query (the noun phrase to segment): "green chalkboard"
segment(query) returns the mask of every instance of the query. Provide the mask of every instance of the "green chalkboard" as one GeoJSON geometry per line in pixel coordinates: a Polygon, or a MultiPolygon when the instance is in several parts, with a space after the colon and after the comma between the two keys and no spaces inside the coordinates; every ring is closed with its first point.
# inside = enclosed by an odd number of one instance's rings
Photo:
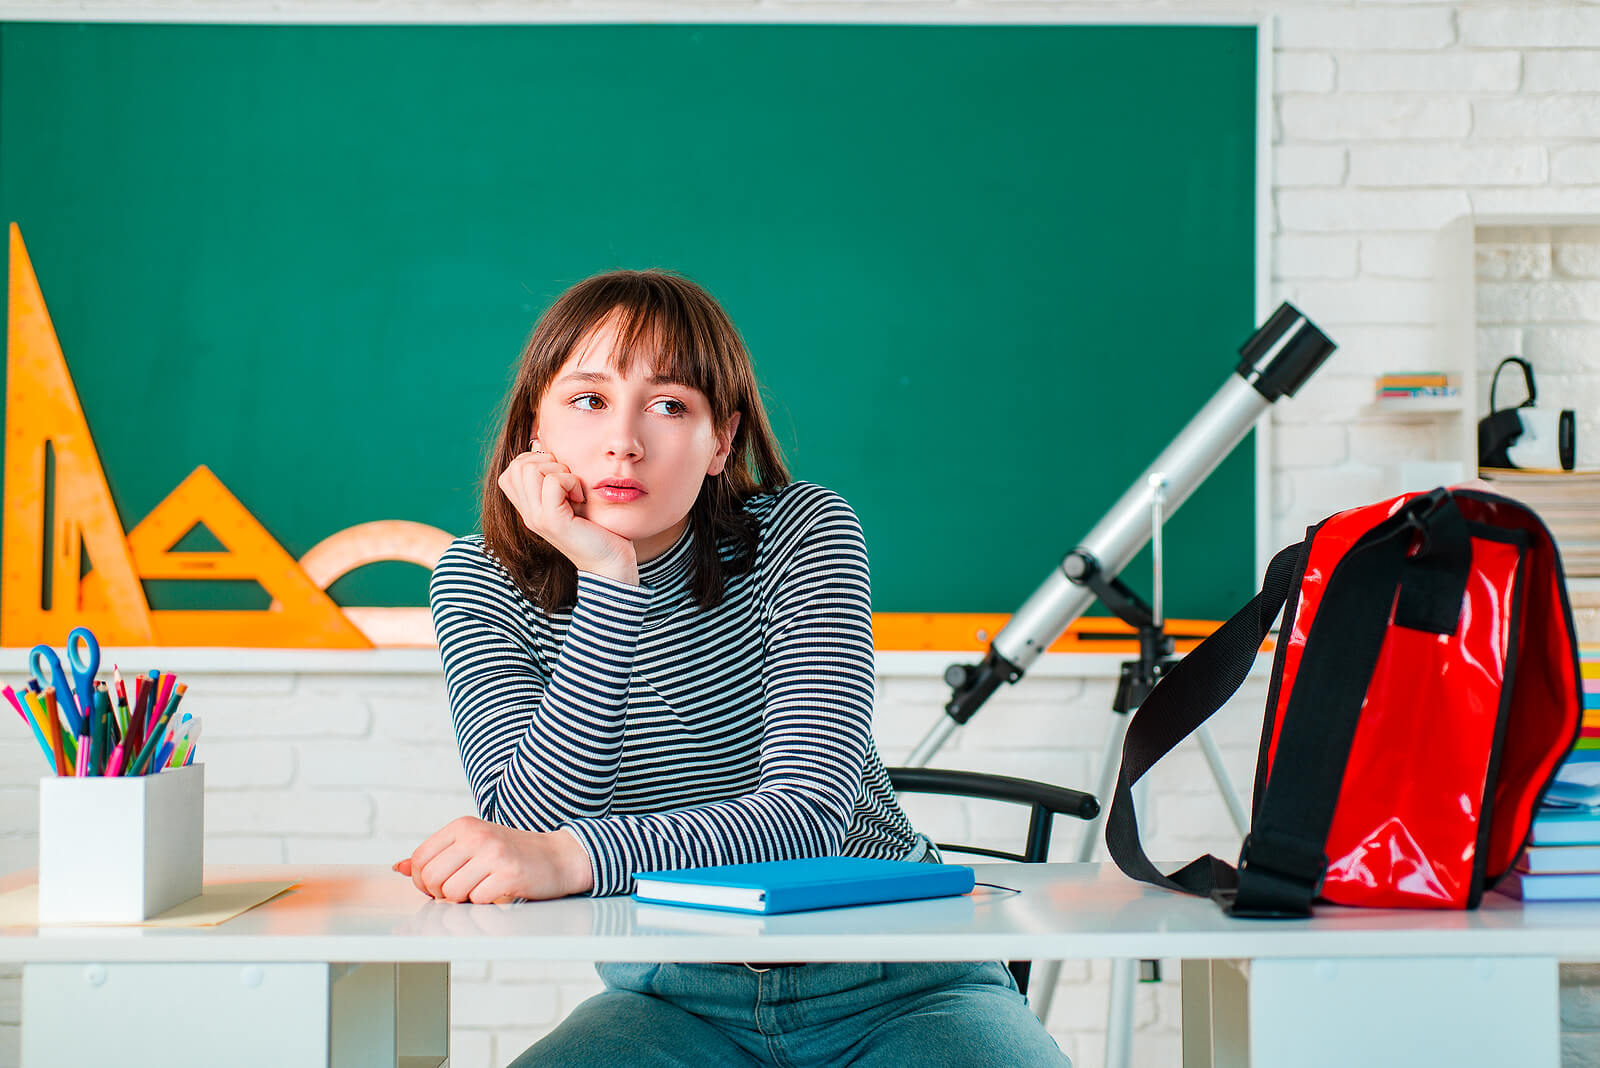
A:
{"type": "MultiPolygon", "coordinates": [[[[532,321],[569,284],[601,269],[668,265],[702,281],[722,300],[750,343],[793,472],[843,491],[863,517],[879,611],[1012,611],[1224,381],[1255,317],[1256,30],[1229,26],[616,25],[320,27],[0,24],[0,216],[21,226],[125,526],[131,528],[198,464],[207,464],[293,555],[355,523],[396,517],[469,532],[491,419],[532,321]]],[[[1254,460],[1247,441],[1169,526],[1167,612],[1176,617],[1227,616],[1253,589],[1254,460]]],[[[341,604],[424,604],[426,575],[412,565],[373,565],[335,585],[341,604]]],[[[166,582],[149,586],[154,608],[265,604],[252,588],[217,595],[166,582]]]]}

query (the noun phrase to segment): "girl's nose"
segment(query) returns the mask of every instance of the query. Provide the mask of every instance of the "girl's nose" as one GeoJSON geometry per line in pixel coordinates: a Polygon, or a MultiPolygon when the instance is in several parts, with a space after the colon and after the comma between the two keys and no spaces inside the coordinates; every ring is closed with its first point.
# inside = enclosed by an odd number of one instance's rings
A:
{"type": "Polygon", "coordinates": [[[607,456],[637,460],[642,458],[644,450],[641,436],[634,421],[625,417],[618,417],[608,428],[607,456]]]}

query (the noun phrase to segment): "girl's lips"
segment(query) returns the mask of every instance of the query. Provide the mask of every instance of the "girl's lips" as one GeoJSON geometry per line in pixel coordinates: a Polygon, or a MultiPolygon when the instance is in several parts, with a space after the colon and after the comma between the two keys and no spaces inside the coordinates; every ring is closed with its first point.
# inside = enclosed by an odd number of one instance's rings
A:
{"type": "Polygon", "coordinates": [[[629,503],[642,497],[646,494],[643,489],[632,486],[602,484],[595,486],[592,492],[593,496],[610,503],[629,503]]]}

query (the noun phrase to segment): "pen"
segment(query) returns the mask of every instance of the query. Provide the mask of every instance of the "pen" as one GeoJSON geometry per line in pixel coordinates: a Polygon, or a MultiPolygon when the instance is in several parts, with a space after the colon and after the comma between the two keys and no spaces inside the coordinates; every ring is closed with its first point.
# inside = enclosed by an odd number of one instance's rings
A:
{"type": "Polygon", "coordinates": [[[110,690],[106,687],[106,708],[108,747],[113,746],[121,742],[123,735],[123,724],[118,720],[115,703],[111,696],[110,690]]]}
{"type": "Polygon", "coordinates": [[[176,728],[170,728],[167,733],[166,740],[158,751],[151,765],[152,773],[164,770],[167,766],[175,747],[177,733],[176,728]]]}
{"type": "Polygon", "coordinates": [[[116,777],[121,774],[124,755],[124,746],[119,742],[113,749],[105,773],[107,777],[116,777]]]}
{"type": "Polygon", "coordinates": [[[174,757],[177,766],[186,766],[192,761],[202,725],[200,718],[196,717],[188,721],[188,729],[174,757]]]}
{"type": "Polygon", "coordinates": [[[152,727],[155,719],[164,708],[160,695],[162,673],[155,669],[151,669],[148,673],[149,706],[146,715],[145,729],[147,738],[153,732],[152,727]]]}
{"type": "Polygon", "coordinates": [[[184,712],[182,717],[169,723],[167,741],[158,752],[154,766],[162,769],[179,764],[195,718],[189,713],[184,712]]]}
{"type": "Polygon", "coordinates": [[[95,734],[95,744],[92,761],[93,767],[92,774],[103,774],[108,752],[112,744],[111,736],[114,728],[114,719],[111,713],[109,693],[104,685],[97,682],[91,696],[91,703],[94,710],[93,726],[95,734]]]}

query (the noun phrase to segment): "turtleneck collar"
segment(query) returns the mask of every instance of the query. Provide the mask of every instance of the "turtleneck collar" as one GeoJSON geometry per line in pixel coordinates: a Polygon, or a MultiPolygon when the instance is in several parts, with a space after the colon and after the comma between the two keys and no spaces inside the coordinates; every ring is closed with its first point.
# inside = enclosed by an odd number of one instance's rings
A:
{"type": "Polygon", "coordinates": [[[673,546],[657,557],[639,564],[639,585],[651,588],[655,593],[653,603],[659,604],[667,599],[664,595],[687,588],[694,543],[691,524],[687,526],[673,546]]]}

